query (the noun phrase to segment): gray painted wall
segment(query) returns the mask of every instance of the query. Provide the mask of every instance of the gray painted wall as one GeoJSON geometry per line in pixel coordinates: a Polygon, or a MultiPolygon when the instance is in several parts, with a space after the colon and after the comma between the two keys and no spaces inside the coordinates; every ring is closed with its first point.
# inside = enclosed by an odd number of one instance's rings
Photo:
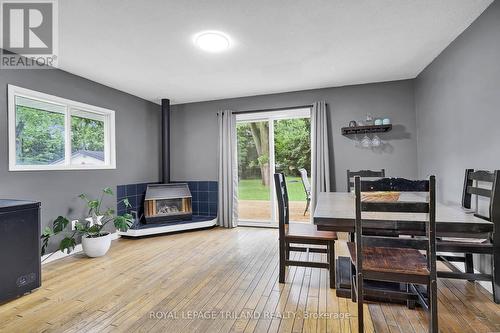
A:
{"type": "Polygon", "coordinates": [[[495,1],[475,22],[433,61],[418,77],[415,84],[415,95],[418,141],[418,166],[419,176],[423,177],[432,173],[436,175],[438,180],[438,196],[441,201],[460,203],[465,168],[500,169],[500,133],[499,129],[500,118],[500,1],[495,1]]]}
{"type": "Polygon", "coordinates": [[[369,168],[374,169],[386,168],[389,175],[414,178],[417,174],[416,161],[416,129],[414,107],[414,93],[413,80],[360,85],[248,97],[176,105],[172,106],[172,126],[171,130],[172,140],[171,171],[173,180],[217,180],[217,140],[218,134],[216,112],[221,109],[229,109],[237,111],[275,108],[310,104],[315,101],[324,100],[329,104],[329,124],[330,146],[332,150],[331,162],[333,179],[331,185],[340,190],[345,190],[346,186],[345,174],[347,169],[369,168]],[[374,151],[356,148],[352,139],[341,135],[340,128],[347,125],[350,120],[364,119],[367,113],[377,116],[389,116],[395,125],[393,131],[379,136],[387,143],[381,151],[374,151]]]}
{"type": "MultiPolygon", "coordinates": [[[[433,61],[418,77],[415,84],[415,100],[417,120],[418,146],[418,169],[420,178],[435,173],[438,183],[438,197],[442,202],[457,203],[461,201],[464,172],[465,168],[486,169],[500,169],[500,97],[500,1],[495,1],[475,22],[433,61]]],[[[491,262],[489,256],[484,256],[474,264],[481,272],[491,272],[491,262]]]]}
{"type": "MultiPolygon", "coordinates": [[[[52,69],[48,70],[0,70],[0,108],[0,197],[36,200],[42,202],[42,228],[50,223],[56,216],[68,214],[73,217],[82,217],[85,213],[83,205],[77,195],[81,193],[96,195],[103,187],[110,186],[114,188],[118,184],[158,181],[160,176],[160,107],[155,104],[60,70],[52,69]],[[8,172],[7,87],[7,83],[77,101],[115,110],[116,124],[116,132],[117,166],[116,170],[8,172]]],[[[116,197],[108,201],[111,208],[116,206],[116,197]]],[[[50,250],[54,250],[54,244],[50,244],[50,250]]]]}

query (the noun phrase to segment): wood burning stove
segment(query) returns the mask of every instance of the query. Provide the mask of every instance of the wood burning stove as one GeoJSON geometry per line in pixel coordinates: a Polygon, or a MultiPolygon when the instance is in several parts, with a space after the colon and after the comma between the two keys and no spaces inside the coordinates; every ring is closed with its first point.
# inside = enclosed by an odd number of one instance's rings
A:
{"type": "MultiPolygon", "coordinates": [[[[161,157],[162,173],[161,182],[164,184],[148,185],[144,201],[143,203],[141,198],[140,203],[135,200],[142,196],[144,188],[141,183],[141,190],[137,192],[134,190],[130,193],[127,185],[122,193],[121,198],[133,196],[132,201],[135,205],[136,213],[139,217],[134,225],[125,232],[118,231],[121,236],[139,237],[149,235],[207,228],[215,226],[217,222],[216,214],[217,210],[216,204],[217,198],[211,200],[211,204],[215,204],[214,208],[208,208],[209,202],[204,202],[204,210],[195,200],[195,216],[192,215],[192,197],[187,184],[177,183],[170,184],[170,170],[169,166],[170,158],[170,101],[162,98],[161,103],[162,118],[161,125],[161,131],[162,137],[161,142],[162,152],[161,157]],[[210,212],[214,215],[206,216],[210,212]]],[[[126,207],[118,205],[118,208],[125,212],[126,207]]],[[[131,187],[137,189],[137,187],[133,186],[131,187]]]]}
{"type": "Polygon", "coordinates": [[[188,185],[184,183],[175,183],[171,184],[160,184],[148,185],[147,187],[144,205],[144,212],[145,222],[149,224],[156,223],[161,223],[177,221],[186,221],[192,219],[192,197],[188,185]]]}

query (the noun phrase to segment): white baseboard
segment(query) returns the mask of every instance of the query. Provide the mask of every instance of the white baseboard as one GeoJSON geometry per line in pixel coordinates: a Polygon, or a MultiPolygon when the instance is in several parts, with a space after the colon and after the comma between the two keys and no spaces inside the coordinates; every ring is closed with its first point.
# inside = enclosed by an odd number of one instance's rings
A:
{"type": "MultiPolygon", "coordinates": [[[[65,257],[70,256],[77,253],[82,252],[82,246],[81,244],[77,244],[74,249],[70,254],[65,253],[67,252],[57,251],[52,253],[46,254],[41,257],[41,261],[42,265],[65,257]]],[[[118,239],[121,236],[117,233],[119,232],[115,232],[111,234],[111,239],[114,240],[118,239]]]]}

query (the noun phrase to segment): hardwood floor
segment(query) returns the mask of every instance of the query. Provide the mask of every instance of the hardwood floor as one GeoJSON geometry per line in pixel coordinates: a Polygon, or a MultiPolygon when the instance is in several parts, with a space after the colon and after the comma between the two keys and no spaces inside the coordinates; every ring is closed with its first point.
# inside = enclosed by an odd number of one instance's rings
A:
{"type": "MultiPolygon", "coordinates": [[[[108,256],[90,259],[78,254],[43,266],[43,283],[41,288],[33,293],[0,306],[0,332],[229,332],[357,332],[355,305],[350,300],[336,297],[335,291],[328,288],[328,273],[325,269],[293,267],[287,272],[286,285],[278,284],[278,259],[277,230],[253,228],[217,229],[139,239],[120,239],[114,242],[108,256]]],[[[500,331],[500,306],[493,303],[484,288],[469,282],[440,279],[439,284],[439,309],[440,329],[444,332],[489,332],[500,331]]],[[[425,332],[427,327],[426,311],[420,310],[408,310],[404,305],[370,304],[365,309],[368,318],[366,332],[425,332]]],[[[337,254],[346,255],[345,243],[338,241],[337,254]]],[[[311,254],[311,259],[320,260],[324,254],[311,254]]],[[[293,253],[298,258],[305,259],[306,253],[293,253]]]]}

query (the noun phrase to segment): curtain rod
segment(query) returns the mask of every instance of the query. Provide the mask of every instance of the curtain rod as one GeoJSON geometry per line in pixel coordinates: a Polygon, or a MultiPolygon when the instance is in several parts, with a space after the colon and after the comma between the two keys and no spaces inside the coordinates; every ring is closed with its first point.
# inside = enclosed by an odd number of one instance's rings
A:
{"type": "Polygon", "coordinates": [[[314,106],[311,104],[307,104],[309,105],[295,106],[288,107],[272,108],[264,109],[248,110],[238,111],[234,111],[233,114],[238,114],[253,113],[260,112],[277,111],[288,110],[306,108],[311,108],[314,106]]]}

